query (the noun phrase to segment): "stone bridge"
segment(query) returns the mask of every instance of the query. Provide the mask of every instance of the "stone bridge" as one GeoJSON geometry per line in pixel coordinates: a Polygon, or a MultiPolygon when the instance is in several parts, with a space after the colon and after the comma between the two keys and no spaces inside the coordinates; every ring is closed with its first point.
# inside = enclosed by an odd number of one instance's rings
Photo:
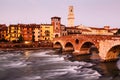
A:
{"type": "Polygon", "coordinates": [[[118,59],[118,58],[120,54],[120,36],[110,35],[87,35],[75,34],[77,35],[72,35],[64,36],[57,38],[56,37],[53,41],[53,47],[56,48],[61,48],[63,52],[64,51],[73,51],[73,54],[77,55],[90,53],[89,51],[92,45],[93,47],[93,45],[98,49],[99,53],[98,54],[100,59],[103,60],[105,60],[118,59]]]}

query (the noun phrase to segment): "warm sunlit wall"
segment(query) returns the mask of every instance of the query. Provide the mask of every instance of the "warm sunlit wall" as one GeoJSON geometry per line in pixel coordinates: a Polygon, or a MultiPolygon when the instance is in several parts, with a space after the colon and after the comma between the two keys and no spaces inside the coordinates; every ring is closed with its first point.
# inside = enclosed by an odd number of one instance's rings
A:
{"type": "Polygon", "coordinates": [[[39,25],[35,27],[34,30],[34,37],[35,41],[39,41],[40,39],[40,25],[39,25]]]}
{"type": "Polygon", "coordinates": [[[17,40],[15,41],[17,41],[21,33],[21,29],[20,26],[16,25],[10,25],[8,28],[9,31],[8,32],[9,41],[17,40]]]}
{"type": "Polygon", "coordinates": [[[41,24],[41,30],[40,35],[41,33],[40,38],[40,40],[49,40],[47,41],[51,40],[49,41],[53,40],[53,26],[50,24],[41,24]],[[48,31],[48,32],[47,33],[47,31],[48,31]],[[48,34],[48,35],[47,36],[47,34],[48,34]]]}

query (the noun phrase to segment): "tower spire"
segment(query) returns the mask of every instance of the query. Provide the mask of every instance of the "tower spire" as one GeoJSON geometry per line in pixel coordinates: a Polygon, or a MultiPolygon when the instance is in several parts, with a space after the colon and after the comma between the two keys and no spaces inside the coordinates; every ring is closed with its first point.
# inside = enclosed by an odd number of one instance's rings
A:
{"type": "Polygon", "coordinates": [[[69,6],[68,17],[68,27],[73,27],[74,25],[74,10],[73,6],[69,6]]]}

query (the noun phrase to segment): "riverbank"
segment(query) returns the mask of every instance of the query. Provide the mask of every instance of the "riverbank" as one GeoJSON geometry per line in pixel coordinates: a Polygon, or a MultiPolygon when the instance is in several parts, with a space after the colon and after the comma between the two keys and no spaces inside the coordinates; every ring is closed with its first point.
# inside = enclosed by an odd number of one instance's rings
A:
{"type": "Polygon", "coordinates": [[[33,50],[46,49],[54,49],[51,47],[33,47],[29,48],[0,48],[0,50],[6,51],[5,50],[7,51],[8,50],[33,50]]]}

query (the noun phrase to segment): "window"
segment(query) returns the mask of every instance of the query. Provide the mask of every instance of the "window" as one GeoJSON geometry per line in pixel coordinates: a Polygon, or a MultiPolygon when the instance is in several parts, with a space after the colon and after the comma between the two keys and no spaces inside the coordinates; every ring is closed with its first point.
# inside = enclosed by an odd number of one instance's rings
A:
{"type": "Polygon", "coordinates": [[[13,32],[16,33],[16,31],[13,32]]]}
{"type": "Polygon", "coordinates": [[[49,27],[44,27],[47,28],[51,28],[49,27]]]}
{"type": "Polygon", "coordinates": [[[58,27],[56,27],[56,30],[58,30],[58,27]]]}
{"type": "Polygon", "coordinates": [[[59,37],[58,33],[57,35],[56,33],[55,38],[59,37]]]}
{"type": "Polygon", "coordinates": [[[46,41],[46,38],[45,39],[46,41]]]}
{"type": "Polygon", "coordinates": [[[77,38],[75,41],[76,44],[79,44],[79,40],[77,38]]]}
{"type": "Polygon", "coordinates": [[[46,34],[46,36],[50,36],[50,34],[46,34]]]}

